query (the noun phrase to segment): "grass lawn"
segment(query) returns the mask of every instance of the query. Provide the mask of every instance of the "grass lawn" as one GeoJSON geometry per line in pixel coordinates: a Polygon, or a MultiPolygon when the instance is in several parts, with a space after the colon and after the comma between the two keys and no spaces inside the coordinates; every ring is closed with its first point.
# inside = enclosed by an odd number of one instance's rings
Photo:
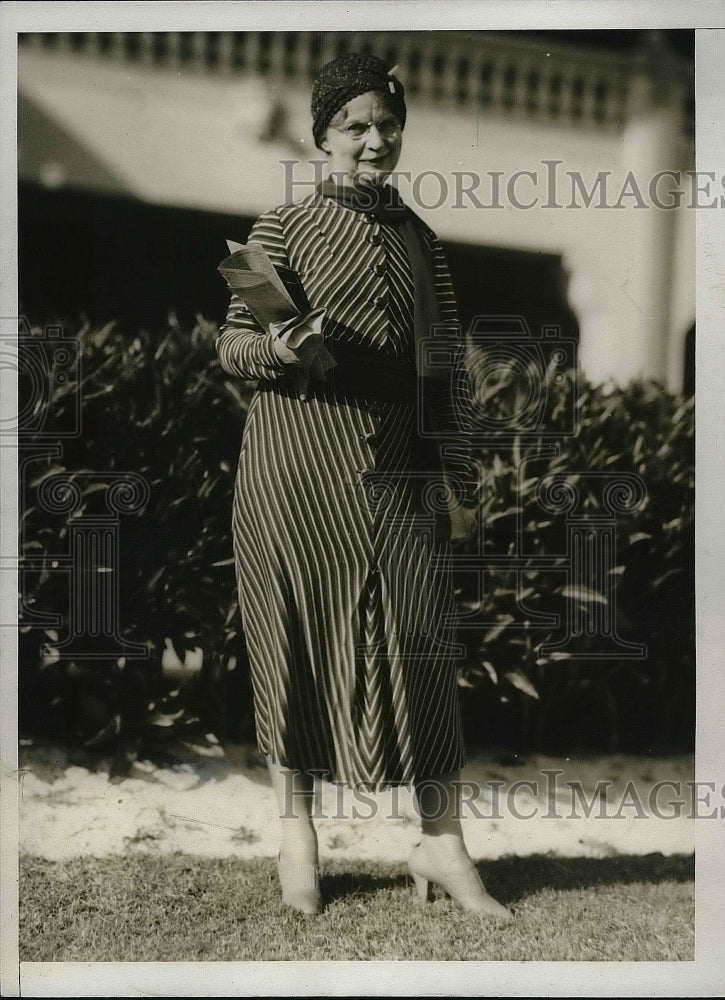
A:
{"type": "Polygon", "coordinates": [[[541,856],[510,857],[478,865],[489,891],[514,910],[516,919],[505,926],[463,913],[445,898],[425,906],[416,905],[403,866],[366,862],[337,862],[323,870],[324,913],[308,919],[281,906],[273,860],[204,859],[186,855],[134,855],[99,859],[84,857],[63,864],[26,856],[21,859],[20,910],[20,956],[22,961],[157,961],[332,960],[685,961],[694,959],[694,857],[683,855],[616,856],[604,859],[541,856]]]}

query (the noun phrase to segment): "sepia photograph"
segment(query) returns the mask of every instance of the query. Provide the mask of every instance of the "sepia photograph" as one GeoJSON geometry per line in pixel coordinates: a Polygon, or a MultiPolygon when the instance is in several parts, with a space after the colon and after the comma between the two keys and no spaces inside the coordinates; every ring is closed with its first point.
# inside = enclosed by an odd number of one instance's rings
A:
{"type": "Polygon", "coordinates": [[[721,743],[715,454],[711,447],[721,369],[724,173],[721,3],[697,5],[690,23],[644,6],[570,3],[4,4],[3,216],[17,220],[2,246],[3,994],[44,995],[705,995],[723,987],[719,923],[702,892],[721,896],[724,801],[721,743]]]}

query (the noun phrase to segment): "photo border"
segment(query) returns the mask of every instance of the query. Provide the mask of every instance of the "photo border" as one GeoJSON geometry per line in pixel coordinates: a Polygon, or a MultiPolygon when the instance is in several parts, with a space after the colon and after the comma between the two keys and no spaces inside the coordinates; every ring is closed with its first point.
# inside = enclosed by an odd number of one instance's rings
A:
{"type": "MultiPolygon", "coordinates": [[[[696,830],[696,961],[679,963],[319,962],[279,963],[18,963],[17,934],[18,757],[17,752],[17,632],[7,628],[1,633],[2,775],[2,919],[1,985],[3,995],[61,996],[148,995],[184,996],[369,995],[628,995],[695,996],[722,992],[725,981],[725,823],[700,823],[696,830]]],[[[720,2],[587,2],[576,0],[493,0],[487,3],[419,0],[251,2],[226,3],[4,3],[0,9],[0,117],[3,231],[0,246],[0,317],[17,316],[17,172],[15,134],[16,38],[18,31],[69,30],[319,30],[409,30],[413,12],[417,30],[572,30],[626,28],[696,28],[697,169],[725,173],[725,87],[721,69],[725,62],[725,10],[720,2]]],[[[723,636],[725,534],[717,521],[722,503],[722,387],[725,383],[724,335],[725,233],[723,210],[697,212],[697,416],[696,483],[697,734],[696,775],[722,783],[722,748],[725,744],[725,714],[723,636]]],[[[4,558],[17,558],[17,476],[12,449],[2,449],[0,546],[4,558]]],[[[13,619],[17,598],[15,585],[1,576],[0,611],[13,619]]],[[[3,416],[17,408],[17,388],[7,376],[2,387],[3,416]]]]}

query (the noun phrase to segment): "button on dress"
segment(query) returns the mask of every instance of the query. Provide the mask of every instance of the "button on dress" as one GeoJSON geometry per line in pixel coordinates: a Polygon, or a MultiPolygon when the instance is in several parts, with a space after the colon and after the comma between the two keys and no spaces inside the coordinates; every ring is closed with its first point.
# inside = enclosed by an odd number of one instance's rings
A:
{"type": "MultiPolygon", "coordinates": [[[[416,401],[335,384],[335,372],[325,381],[313,380],[277,359],[271,335],[261,328],[234,294],[216,346],[224,370],[258,382],[245,423],[235,487],[232,520],[237,585],[251,668],[259,751],[284,766],[324,774],[329,780],[372,787],[415,782],[459,769],[464,761],[456,677],[461,648],[457,645],[449,543],[437,541],[431,519],[418,505],[420,472],[411,460],[416,430],[416,401]]],[[[353,348],[377,364],[408,362],[414,370],[413,280],[405,243],[394,223],[377,221],[320,194],[265,212],[254,225],[248,241],[262,244],[273,261],[298,271],[312,308],[326,308],[323,330],[331,354],[353,348]]],[[[441,316],[446,323],[456,323],[455,300],[443,252],[434,234],[426,229],[441,316]]],[[[466,440],[447,449],[446,471],[470,480],[473,474],[466,440]]]]}

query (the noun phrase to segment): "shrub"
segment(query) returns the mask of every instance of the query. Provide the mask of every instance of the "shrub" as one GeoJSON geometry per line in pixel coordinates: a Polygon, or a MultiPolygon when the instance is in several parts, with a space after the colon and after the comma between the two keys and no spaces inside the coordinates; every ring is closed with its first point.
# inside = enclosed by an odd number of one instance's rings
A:
{"type": "Polygon", "coordinates": [[[228,736],[249,723],[246,664],[236,597],[230,535],[233,479],[250,388],[221,371],[213,345],[215,327],[200,320],[190,333],[173,322],[163,335],[122,336],[111,327],[79,330],[80,361],[77,372],[49,398],[38,401],[31,419],[36,431],[22,436],[26,456],[21,517],[23,555],[35,557],[34,568],[23,571],[23,609],[21,615],[22,726],[37,729],[38,723],[69,740],[89,744],[125,745],[124,755],[164,748],[170,754],[179,734],[202,748],[209,729],[228,736]],[[108,657],[114,643],[86,635],[58,651],[59,629],[35,625],[39,614],[59,613],[65,627],[71,598],[66,575],[57,571],[59,554],[67,553],[72,519],[108,515],[106,488],[117,473],[143,477],[149,496],[141,509],[118,516],[117,566],[121,641],[115,656],[108,657]],[[50,511],[41,491],[64,480],[79,492],[80,502],[66,512],[50,511]],[[81,433],[64,440],[61,455],[49,454],[43,441],[52,440],[54,429],[66,428],[77,399],[81,401],[81,433]],[[131,642],[148,648],[146,660],[123,654],[131,642]]]}
{"type": "Polygon", "coordinates": [[[476,451],[481,470],[481,517],[485,582],[482,594],[473,592],[471,579],[460,579],[459,598],[470,619],[467,666],[461,671],[461,683],[480,689],[482,697],[466,699],[475,714],[497,689],[516,743],[563,749],[570,745],[641,749],[692,745],[694,730],[694,402],[671,394],[654,382],[636,381],[624,388],[613,385],[594,387],[570,371],[560,385],[551,383],[540,425],[557,444],[547,450],[539,437],[517,434],[514,416],[525,409],[526,378],[499,370],[499,379],[476,383],[476,402],[487,426],[508,427],[508,441],[488,440],[476,451]],[[590,535],[592,555],[578,570],[571,563],[569,531],[577,527],[590,535]],[[610,554],[594,547],[604,528],[617,539],[610,554]],[[557,651],[542,652],[542,646],[560,644],[578,623],[583,633],[557,651]],[[624,643],[645,646],[643,658],[629,658],[624,643]],[[603,638],[608,613],[619,642],[603,638]],[[575,509],[564,510],[576,493],[575,509]]]}
{"type": "MultiPolygon", "coordinates": [[[[176,759],[188,752],[215,753],[215,736],[251,739],[253,734],[250,682],[236,597],[231,537],[231,504],[242,427],[253,387],[222,372],[213,345],[215,326],[202,320],[189,332],[173,321],[162,335],[123,336],[112,327],[79,330],[80,362],[77,374],[56,386],[53,398],[22,402],[33,429],[22,435],[21,728],[25,733],[52,732],[78,744],[113,748],[119,772],[138,754],[176,759]],[[82,636],[63,648],[58,644],[72,596],[60,563],[68,554],[74,519],[107,516],[107,489],[115,474],[140,475],[146,495],[140,508],[118,516],[116,573],[120,635],[112,653],[103,637],[82,636]],[[76,399],[82,402],[80,434],[64,439],[61,453],[47,447],[56,430],[67,427],[76,399]],[[78,490],[73,509],[47,503],[53,487],[78,490]],[[149,651],[145,659],[133,656],[132,643],[149,651]],[[60,626],[41,616],[60,615],[60,626]]],[[[517,746],[588,745],[614,748],[688,742],[692,735],[694,650],[693,591],[693,403],[671,395],[655,383],[637,382],[625,388],[589,386],[571,375],[549,395],[542,425],[550,433],[565,429],[566,413],[577,412],[577,431],[548,452],[539,439],[513,434],[479,447],[484,592],[470,575],[459,573],[458,594],[466,622],[467,657],[459,673],[469,738],[517,746]],[[567,550],[567,512],[543,509],[540,485],[553,474],[580,490],[581,510],[589,519],[604,512],[600,473],[611,478],[612,472],[635,474],[644,486],[643,500],[616,520],[616,551],[607,593],[596,593],[591,581],[572,578],[567,550]],[[620,639],[648,645],[646,659],[602,659],[599,638],[582,636],[576,649],[589,657],[542,653],[541,645],[562,639],[571,609],[610,606],[614,600],[620,639]]],[[[476,390],[487,419],[505,415],[525,388],[513,375],[476,390]]]]}

